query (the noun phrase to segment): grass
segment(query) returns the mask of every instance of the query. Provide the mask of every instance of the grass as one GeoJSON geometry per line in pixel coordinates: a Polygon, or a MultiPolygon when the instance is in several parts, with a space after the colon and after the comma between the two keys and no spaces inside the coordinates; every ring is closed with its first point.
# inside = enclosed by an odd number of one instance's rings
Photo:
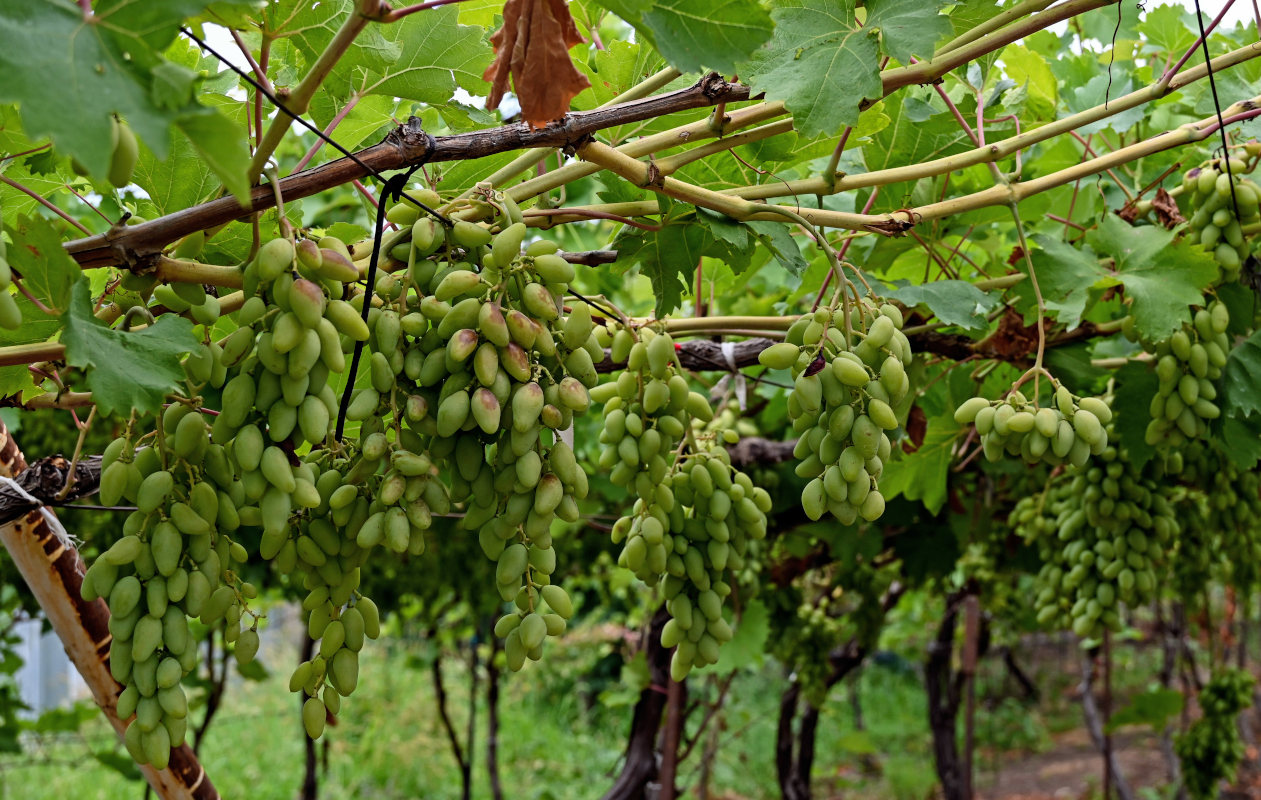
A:
{"type": "MultiPolygon", "coordinates": [[[[543,661],[520,674],[506,676],[501,695],[500,770],[506,796],[514,800],[588,800],[603,793],[618,771],[635,690],[605,676],[621,662],[598,637],[582,636],[550,647],[543,661]]],[[[438,716],[426,662],[428,644],[417,641],[372,642],[363,654],[359,690],[343,704],[341,717],[321,745],[328,768],[321,775],[321,796],[449,800],[460,796],[459,774],[438,716]]],[[[855,731],[846,687],[837,687],[821,714],[814,774],[822,797],[831,792],[901,800],[925,800],[935,785],[924,693],[916,673],[876,662],[861,672],[860,688],[866,731],[855,731]]],[[[202,748],[201,759],[225,799],[292,800],[301,784],[304,760],[297,700],[287,692],[287,667],[296,657],[290,652],[271,656],[273,672],[264,682],[234,682],[202,748]]],[[[737,678],[718,722],[720,742],[710,775],[711,798],[778,798],[773,752],[783,669],[770,662],[737,678]]],[[[109,749],[112,735],[102,719],[94,716],[79,732],[40,739],[26,755],[0,757],[0,798],[102,800],[143,797],[143,786],[92,758],[91,751],[109,749]]],[[[1050,728],[1081,719],[1074,706],[1053,697],[1043,704],[1049,716],[1010,702],[979,705],[977,717],[978,744],[991,757],[1009,750],[1030,751],[1047,747],[1050,728]]],[[[450,713],[461,732],[467,723],[468,672],[452,661],[446,668],[450,713]]],[[[490,797],[485,761],[485,707],[479,699],[474,778],[476,798],[490,797]]],[[[702,745],[680,766],[680,786],[696,787],[702,745]]],[[[712,684],[692,681],[694,696],[714,696],[712,684]]],[[[979,697],[994,679],[983,676],[979,697]]],[[[702,714],[695,713],[688,734],[702,714]]]]}

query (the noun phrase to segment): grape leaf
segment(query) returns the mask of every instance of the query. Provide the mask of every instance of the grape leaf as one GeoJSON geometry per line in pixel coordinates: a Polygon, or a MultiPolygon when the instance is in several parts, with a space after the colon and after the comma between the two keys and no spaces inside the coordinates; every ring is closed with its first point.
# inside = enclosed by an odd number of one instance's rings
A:
{"type": "Polygon", "coordinates": [[[715,674],[724,675],[744,668],[761,666],[769,630],[769,613],[766,607],[760,600],[754,599],[745,606],[737,624],[731,641],[724,644],[720,652],[719,661],[711,668],[715,674]]]}
{"type": "Polygon", "coordinates": [[[22,277],[22,285],[53,312],[59,314],[68,306],[70,287],[83,275],[76,262],[67,254],[62,244],[62,238],[52,222],[42,217],[20,216],[8,231],[14,243],[7,249],[7,258],[10,264],[22,277]]]}
{"type": "Polygon", "coordinates": [[[1246,419],[1235,417],[1228,417],[1224,420],[1220,436],[1221,441],[1230,443],[1229,447],[1224,448],[1231,461],[1241,469],[1254,470],[1261,459],[1261,417],[1253,419],[1246,419]]]}
{"type": "Polygon", "coordinates": [[[1155,449],[1146,442],[1146,429],[1151,419],[1149,409],[1151,398],[1156,394],[1158,381],[1154,371],[1145,364],[1137,362],[1129,362],[1116,373],[1116,387],[1112,408],[1115,414],[1113,430],[1119,446],[1127,449],[1130,462],[1137,468],[1141,468],[1155,453],[1155,449]]]}
{"type": "MultiPolygon", "coordinates": [[[[872,171],[922,162],[961,150],[972,144],[952,116],[946,113],[936,114],[927,119],[916,119],[913,115],[914,109],[907,109],[902,103],[884,103],[884,109],[889,119],[887,124],[873,136],[873,146],[864,148],[863,156],[867,169],[872,171]]],[[[906,240],[885,240],[907,245],[906,240]]]]}
{"type": "Polygon", "coordinates": [[[683,72],[695,72],[710,69],[729,75],[738,72],[737,65],[748,57],[769,38],[773,17],[755,0],[719,0],[713,3],[702,0],[661,0],[649,3],[642,0],[600,0],[601,4],[629,23],[673,66],[683,72]]]}
{"type": "Polygon", "coordinates": [[[6,77],[0,84],[0,101],[20,102],[24,127],[29,136],[49,136],[60,151],[76,157],[94,175],[105,176],[111,155],[111,113],[121,114],[139,137],[154,149],[159,158],[166,156],[167,130],[177,115],[170,109],[159,108],[152,99],[153,67],[162,62],[155,49],[170,41],[183,17],[204,8],[206,3],[187,1],[163,3],[121,0],[100,3],[90,24],[77,4],[65,0],[0,0],[0,70],[6,77]]]}
{"type": "Polygon", "coordinates": [[[1187,25],[1183,19],[1185,11],[1180,5],[1161,5],[1147,10],[1137,28],[1151,47],[1170,56],[1179,55],[1196,42],[1197,37],[1187,25]]]}
{"type": "Polygon", "coordinates": [[[1261,411],[1261,330],[1231,348],[1224,371],[1223,387],[1225,404],[1224,410],[1228,416],[1239,416],[1246,417],[1261,411]]]}
{"type": "MultiPolygon", "coordinates": [[[[1070,331],[1080,324],[1091,289],[1112,285],[1116,282],[1100,264],[1097,256],[1088,246],[1074,247],[1053,236],[1039,234],[1032,237],[1038,247],[1032,254],[1034,268],[1046,309],[1070,331]]],[[[1032,284],[1027,280],[1019,286],[1020,293],[1032,297],[1032,284]]]]}
{"type": "Polygon", "coordinates": [[[852,0],[837,3],[830,0],[785,0],[771,12],[776,26],[770,42],[756,53],[739,74],[757,91],[764,91],[770,99],[783,101],[792,113],[797,129],[807,135],[838,133],[844,126],[857,124],[860,104],[864,99],[880,99],[884,93],[878,72],[879,54],[875,37],[856,22],[852,0]]]}
{"type": "Polygon", "coordinates": [[[187,208],[197,203],[218,187],[208,166],[187,138],[170,132],[167,157],[159,160],[149,148],[142,148],[132,180],[149,196],[157,214],[163,215],[187,208]]]}
{"type": "Polygon", "coordinates": [[[210,108],[199,107],[195,110],[180,114],[175,120],[175,126],[184,133],[201,158],[218,177],[229,192],[239,199],[248,198],[250,187],[247,175],[250,156],[245,137],[241,128],[225,116],[210,108]]]}
{"type": "Polygon", "coordinates": [[[984,329],[987,325],[986,315],[997,307],[1000,301],[995,295],[982,291],[966,281],[952,280],[943,280],[921,285],[901,285],[885,293],[887,297],[898,300],[909,306],[925,305],[941,323],[955,325],[971,330],[984,329]]]}
{"type": "Polygon", "coordinates": [[[746,267],[749,260],[747,250],[733,247],[731,242],[717,238],[706,223],[697,219],[690,210],[676,205],[677,212],[667,211],[663,216],[663,225],[660,230],[650,231],[629,228],[619,235],[614,244],[618,254],[618,263],[625,265],[639,264],[641,270],[651,281],[655,298],[657,316],[665,316],[681,304],[684,293],[690,290],[697,265],[703,256],[720,257],[738,269],[741,256],[746,267]]]}
{"type": "MultiPolygon", "coordinates": [[[[344,19],[357,12],[357,0],[324,0],[320,2],[304,4],[302,8],[290,17],[283,19],[283,36],[289,39],[310,65],[325,51],[336,35],[344,19]]],[[[389,27],[423,27],[425,23],[414,17],[404,19],[390,26],[370,25],[358,34],[348,50],[338,61],[340,70],[347,71],[357,68],[378,71],[386,69],[401,56],[399,43],[387,41],[385,34],[389,27]]],[[[339,87],[334,84],[328,87],[336,92],[339,87]]]]}
{"type": "MultiPolygon", "coordinates": [[[[56,317],[47,315],[22,294],[16,294],[15,299],[22,316],[22,325],[16,330],[0,329],[0,345],[4,346],[45,342],[55,335],[61,328],[61,321],[56,317]]],[[[24,363],[19,365],[0,367],[0,396],[20,395],[24,400],[33,395],[41,393],[33,374],[24,363]]],[[[9,254],[13,254],[13,248],[9,247],[9,254]]]]}
{"type": "Polygon", "coordinates": [[[936,43],[951,32],[950,20],[938,13],[940,5],[936,0],[867,0],[865,6],[868,13],[865,25],[868,29],[879,30],[883,49],[896,60],[907,65],[912,56],[932,57],[936,43]]]}
{"type": "Polygon", "coordinates": [[[578,60],[574,65],[586,74],[591,84],[590,88],[582,92],[574,98],[573,105],[576,109],[587,110],[606,103],[657,70],[662,64],[660,57],[653,49],[638,43],[622,41],[607,42],[606,49],[596,51],[590,61],[578,60]]]}
{"type": "Polygon", "coordinates": [[[453,5],[434,9],[407,18],[388,27],[395,33],[394,41],[403,55],[379,71],[373,71],[367,92],[386,95],[438,105],[448,102],[457,86],[475,94],[484,92],[486,87],[481,77],[491,58],[491,50],[483,38],[483,28],[457,24],[458,11],[453,5]]]}
{"type": "Polygon", "coordinates": [[[1150,725],[1155,732],[1163,730],[1168,721],[1181,712],[1184,704],[1184,698],[1181,692],[1172,689],[1156,688],[1141,692],[1111,717],[1105,727],[1105,732],[1111,733],[1126,725],[1150,725]]]}
{"type": "Polygon", "coordinates": [[[1133,227],[1114,214],[1107,214],[1086,238],[1098,253],[1114,258],[1116,278],[1125,286],[1125,294],[1131,301],[1130,313],[1141,338],[1161,342],[1190,319],[1189,306],[1203,304],[1203,292],[1218,276],[1218,267],[1213,257],[1201,248],[1189,245],[1185,239],[1174,240],[1174,232],[1153,226],[1133,227]]]}
{"type": "Polygon", "coordinates": [[[1022,45],[1014,44],[1003,49],[1000,53],[1008,75],[1014,78],[1025,90],[1024,108],[1030,111],[1035,119],[1044,120],[1054,119],[1058,101],[1057,82],[1044,57],[1022,45]]]}
{"type": "Polygon", "coordinates": [[[68,310],[60,317],[65,328],[61,338],[66,347],[66,362],[85,371],[87,384],[100,411],[107,414],[118,412],[124,415],[133,409],[145,414],[157,411],[166,395],[176,390],[184,375],[180,357],[196,348],[198,344],[192,333],[192,322],[181,317],[163,316],[153,325],[134,333],[112,329],[93,315],[91,298],[87,279],[81,279],[73,286],[68,310]]]}
{"type": "Polygon", "coordinates": [[[800,278],[805,271],[808,265],[801,252],[800,245],[792,236],[788,225],[769,221],[753,221],[746,224],[755,232],[758,239],[771,253],[778,262],[793,277],[800,278]]]}
{"type": "Polygon", "coordinates": [[[931,514],[937,514],[946,502],[947,482],[954,444],[962,428],[953,418],[953,412],[929,419],[925,437],[920,447],[913,452],[901,454],[884,465],[884,471],[880,479],[880,491],[887,501],[901,495],[910,500],[920,500],[931,514]]]}

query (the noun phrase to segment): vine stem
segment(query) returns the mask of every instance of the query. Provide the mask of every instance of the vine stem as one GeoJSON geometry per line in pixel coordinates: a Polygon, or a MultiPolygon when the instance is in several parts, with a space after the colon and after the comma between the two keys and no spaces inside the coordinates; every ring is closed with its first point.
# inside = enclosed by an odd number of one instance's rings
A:
{"type": "MultiPolygon", "coordinates": [[[[339,110],[323,131],[324,137],[329,137],[336,128],[357,105],[363,96],[357,93],[352,95],[345,105],[339,110]]],[[[291,174],[301,172],[324,145],[324,139],[318,138],[294,167],[291,174]]]]}
{"type": "MultiPolygon", "coordinates": [[[[624,103],[643,99],[680,77],[682,73],[673,68],[664,68],[597,108],[604,109],[624,103]]],[[[524,151],[510,162],[486,177],[483,181],[490,184],[492,188],[501,186],[534,167],[539,160],[551,152],[549,147],[536,147],[524,151]]],[[[469,197],[474,190],[470,188],[455,198],[457,200],[469,197]]]]}
{"type": "Polygon", "coordinates": [[[55,214],[87,235],[91,235],[91,231],[80,222],[36,192],[28,187],[0,173],[0,181],[9,186],[29,196],[55,214]]]}
{"type": "MultiPolygon", "coordinates": [[[[300,82],[284,99],[285,106],[297,116],[306,113],[317,89],[360,34],[372,20],[373,12],[381,6],[379,0],[359,0],[350,14],[300,82]]],[[[276,115],[259,144],[247,172],[251,182],[256,180],[291,126],[292,118],[284,113],[276,115]]]]}
{"type": "Polygon", "coordinates": [[[1023,256],[1025,260],[1029,278],[1037,306],[1037,324],[1038,343],[1034,365],[1013,384],[1011,391],[1014,391],[1032,375],[1034,379],[1034,399],[1038,398],[1038,377],[1045,374],[1054,386],[1059,385],[1053,375],[1043,367],[1046,346],[1045,315],[1045,303],[1042,295],[1023,226],[1016,201],[1012,201],[1009,206],[1014,220],[1023,256]]]}

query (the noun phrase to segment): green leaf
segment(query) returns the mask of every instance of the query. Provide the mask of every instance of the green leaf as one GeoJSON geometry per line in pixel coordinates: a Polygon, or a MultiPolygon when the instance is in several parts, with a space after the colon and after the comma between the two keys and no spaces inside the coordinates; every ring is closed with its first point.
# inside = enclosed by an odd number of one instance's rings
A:
{"type": "MultiPolygon", "coordinates": [[[[1103,288],[1116,283],[1108,271],[1101,266],[1097,255],[1087,246],[1075,247],[1053,236],[1039,234],[1032,237],[1038,248],[1031,254],[1034,268],[1046,309],[1069,330],[1075,329],[1080,323],[1092,288],[1103,288]]],[[[1032,285],[1027,280],[1020,287],[1022,292],[1032,297],[1032,285]]]]}
{"type": "Polygon", "coordinates": [[[239,200],[247,201],[250,193],[250,186],[247,174],[251,158],[243,130],[228,118],[210,108],[200,108],[181,114],[175,121],[175,126],[184,133],[201,158],[218,177],[226,189],[239,200]]]}
{"type": "Polygon", "coordinates": [[[1128,451],[1129,460],[1136,468],[1140,468],[1151,459],[1156,450],[1146,443],[1146,429],[1151,419],[1149,409],[1151,398],[1156,394],[1158,381],[1154,371],[1146,364],[1138,362],[1129,362],[1116,373],[1116,388],[1112,407],[1115,413],[1114,432],[1120,446],[1128,451]]]}
{"type": "Polygon", "coordinates": [[[22,284],[49,309],[58,314],[62,313],[68,305],[71,287],[82,275],[82,271],[62,246],[62,238],[51,221],[41,217],[20,216],[9,231],[14,243],[7,250],[8,263],[22,276],[22,284]]]}
{"type": "Polygon", "coordinates": [[[458,24],[458,9],[452,5],[412,15],[388,27],[401,54],[378,70],[371,70],[368,92],[438,105],[448,103],[457,86],[475,94],[484,94],[487,88],[481,77],[492,58],[492,50],[485,40],[483,28],[458,24]]]}
{"type": "MultiPolygon", "coordinates": [[[[1132,92],[1134,82],[1128,77],[1120,76],[1112,77],[1106,74],[1096,74],[1086,84],[1078,86],[1066,93],[1066,100],[1069,112],[1076,113],[1104,104],[1110,98],[1114,99],[1132,92]]],[[[1076,129],[1082,135],[1096,133],[1108,128],[1121,133],[1128,131],[1137,123],[1146,118],[1150,111],[1146,106],[1141,105],[1134,108],[1117,111],[1105,119],[1081,126],[1076,129]]],[[[1204,113],[1211,113],[1211,108],[1204,113]]]]}
{"type": "MultiPolygon", "coordinates": [[[[923,162],[959,151],[972,144],[950,113],[941,113],[927,119],[915,117],[902,103],[886,102],[883,108],[890,122],[875,134],[871,145],[864,148],[863,157],[867,169],[873,171],[923,162]]],[[[886,240],[887,241],[905,244],[905,240],[886,240]]]]}
{"type": "Polygon", "coordinates": [[[946,501],[948,477],[954,443],[962,429],[950,413],[928,420],[924,441],[918,449],[911,453],[904,453],[886,463],[880,481],[880,490],[887,501],[901,495],[910,500],[920,500],[932,515],[938,513],[946,501]]]}
{"type": "Polygon", "coordinates": [[[1224,448],[1231,461],[1242,470],[1254,470],[1261,459],[1261,417],[1252,418],[1226,417],[1223,423],[1220,436],[1222,441],[1231,443],[1229,447],[1224,448]]]}
{"type": "Polygon", "coordinates": [[[1161,5],[1147,10],[1137,28],[1146,40],[1148,45],[1170,56],[1180,55],[1197,40],[1196,34],[1190,29],[1184,20],[1185,14],[1184,8],[1179,5],[1161,5]]]}
{"type": "Polygon", "coordinates": [[[857,25],[852,0],[784,0],[771,12],[776,26],[770,42],[756,53],[739,74],[756,90],[766,92],[768,99],[783,101],[792,113],[797,129],[806,135],[837,134],[844,126],[857,124],[860,104],[864,99],[880,99],[884,93],[878,72],[879,52],[873,33],[857,25]]]}
{"type": "Polygon", "coordinates": [[[1124,286],[1126,295],[1131,301],[1131,313],[1139,336],[1146,340],[1162,341],[1190,319],[1189,306],[1203,304],[1203,292],[1218,276],[1218,267],[1213,257],[1200,248],[1191,246],[1184,238],[1174,242],[1175,233],[1155,226],[1133,227],[1114,214],[1106,214],[1097,228],[1087,234],[1087,240],[1099,254],[1114,257],[1117,277],[1124,286]]]}
{"type": "Polygon", "coordinates": [[[865,27],[880,31],[882,49],[902,64],[909,64],[912,56],[931,57],[937,42],[951,33],[950,19],[938,13],[940,5],[936,0],[868,0],[865,5],[868,13],[865,27]]]}
{"type": "Polygon", "coordinates": [[[757,0],[718,0],[714,3],[703,0],[659,0],[650,4],[637,0],[600,0],[601,4],[628,22],[673,66],[683,72],[696,72],[709,69],[725,74],[735,74],[739,65],[769,38],[772,25],[771,17],[757,0]]]}
{"type": "Polygon", "coordinates": [[[689,207],[674,204],[663,197],[658,197],[662,210],[662,228],[653,232],[626,227],[613,244],[618,253],[618,264],[625,266],[639,264],[641,272],[650,279],[656,301],[655,312],[658,317],[667,315],[679,306],[685,293],[690,291],[696,268],[702,257],[710,256],[722,259],[738,271],[748,265],[751,243],[744,225],[713,213],[698,215],[689,207]]]}
{"type": "Polygon", "coordinates": [[[1044,57],[1022,45],[1014,44],[1001,50],[1001,57],[1007,72],[1017,83],[1025,88],[1026,94],[1025,107],[1038,119],[1045,120],[1054,119],[1058,102],[1057,82],[1044,57]]]}
{"type": "Polygon", "coordinates": [[[767,221],[754,221],[746,224],[755,232],[758,239],[786,271],[795,278],[800,278],[808,265],[801,252],[801,245],[792,237],[790,228],[787,224],[767,221]]]}
{"type": "Polygon", "coordinates": [[[1182,693],[1174,689],[1154,688],[1134,696],[1131,701],[1112,716],[1105,727],[1105,732],[1111,733],[1127,725],[1148,725],[1155,731],[1160,732],[1170,720],[1182,711],[1184,700],[1182,693]]]}
{"type": "Polygon", "coordinates": [[[1000,300],[996,295],[984,292],[968,282],[956,280],[943,280],[920,285],[902,285],[885,293],[887,297],[898,300],[909,306],[925,305],[941,323],[955,325],[972,330],[980,330],[987,327],[986,315],[999,306],[1000,300]]]}
{"type": "Polygon", "coordinates": [[[718,662],[713,666],[713,671],[718,674],[728,674],[734,671],[761,665],[766,642],[769,634],[769,613],[766,607],[760,600],[754,599],[745,606],[731,641],[723,644],[718,662]]]}
{"type": "MultiPolygon", "coordinates": [[[[299,52],[306,58],[308,65],[312,63],[325,51],[336,35],[344,20],[356,12],[357,0],[325,0],[315,3],[304,3],[301,9],[291,17],[284,20],[283,35],[291,40],[299,52]]],[[[401,55],[399,44],[386,40],[385,32],[392,26],[370,25],[355,37],[354,42],[338,62],[343,70],[355,68],[370,70],[384,70],[401,55]]],[[[402,28],[423,27],[424,23],[414,19],[414,15],[394,24],[402,28]]]]}
{"type": "Polygon", "coordinates": [[[591,86],[574,97],[572,104],[576,110],[588,110],[608,102],[656,71],[662,64],[660,56],[650,47],[628,41],[613,41],[603,50],[597,50],[590,60],[576,59],[574,65],[589,79],[591,86]]]}
{"type": "Polygon", "coordinates": [[[184,209],[196,204],[218,188],[208,166],[189,140],[172,132],[169,137],[167,158],[159,159],[147,148],[141,148],[140,154],[132,180],[144,190],[153,204],[157,213],[163,215],[184,209]]]}
{"type": "Polygon", "coordinates": [[[0,72],[6,76],[0,83],[0,101],[19,101],[25,131],[33,137],[49,136],[60,152],[77,157],[93,175],[105,176],[111,156],[111,113],[121,114],[137,134],[164,157],[167,130],[173,116],[169,109],[159,109],[150,95],[152,65],[159,61],[153,42],[169,41],[184,12],[199,5],[194,3],[153,3],[129,0],[98,4],[99,21],[88,25],[79,6],[68,0],[0,0],[0,72]],[[128,29],[150,13],[157,14],[153,24],[128,29]]]}
{"type": "Polygon", "coordinates": [[[1228,416],[1249,416],[1256,412],[1261,412],[1261,330],[1231,348],[1224,371],[1223,389],[1225,398],[1224,410],[1228,416]]]}
{"type": "Polygon", "coordinates": [[[65,329],[61,339],[66,346],[67,364],[86,370],[86,381],[99,410],[105,414],[118,413],[125,415],[133,409],[142,413],[157,412],[166,395],[175,391],[185,375],[179,358],[199,346],[192,333],[192,322],[181,317],[163,316],[153,325],[137,332],[127,332],[111,329],[93,315],[90,291],[85,278],[73,285],[69,307],[62,319],[65,329]]]}

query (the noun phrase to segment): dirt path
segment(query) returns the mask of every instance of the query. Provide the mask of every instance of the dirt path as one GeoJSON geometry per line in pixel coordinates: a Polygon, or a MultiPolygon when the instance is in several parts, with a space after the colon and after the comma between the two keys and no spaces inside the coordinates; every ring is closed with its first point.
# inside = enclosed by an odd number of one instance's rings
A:
{"type": "MultiPolygon", "coordinates": [[[[987,757],[977,761],[977,795],[986,800],[1040,800],[1044,798],[1080,798],[1099,788],[1102,783],[1102,761],[1085,731],[1078,728],[1057,736],[1053,748],[1048,751],[1023,757],[1001,754],[996,761],[987,757]]],[[[1125,777],[1136,789],[1144,786],[1163,785],[1167,779],[1166,766],[1160,752],[1157,738],[1151,735],[1131,734],[1115,737],[1114,744],[1125,777]]]]}

